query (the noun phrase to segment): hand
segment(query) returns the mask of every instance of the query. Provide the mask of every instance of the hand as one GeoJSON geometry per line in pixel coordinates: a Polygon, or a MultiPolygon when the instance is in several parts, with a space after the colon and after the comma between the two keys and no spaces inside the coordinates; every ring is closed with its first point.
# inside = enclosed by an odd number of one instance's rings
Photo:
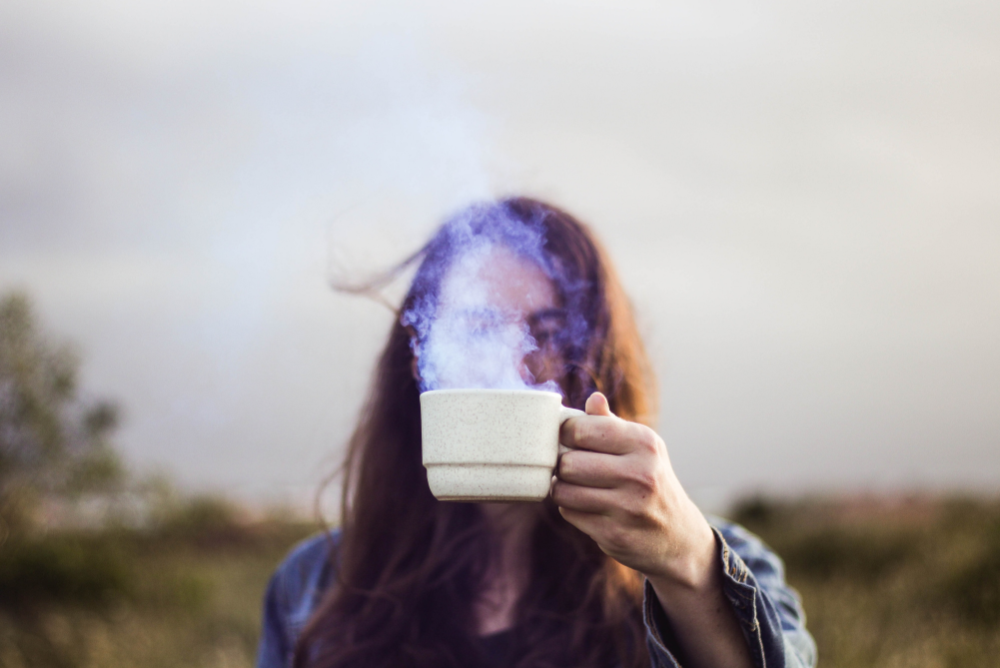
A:
{"type": "Polygon", "coordinates": [[[646,576],[671,624],[689,665],[695,668],[714,666],[749,667],[753,666],[746,641],[722,589],[722,565],[717,563],[715,537],[706,520],[683,490],[671,466],[665,444],[651,428],[614,417],[603,394],[596,393],[587,398],[586,415],[566,420],[561,431],[561,443],[573,449],[561,455],[551,495],[565,519],[593,538],[605,553],[646,576]]]}
{"type": "Polygon", "coordinates": [[[603,394],[594,392],[585,403],[587,415],[567,420],[561,430],[561,443],[572,449],[561,455],[551,495],[564,518],[594,539],[603,551],[625,565],[645,574],[657,589],[701,589],[709,585],[715,553],[714,535],[705,518],[685,493],[673,471],[664,442],[651,428],[614,417],[603,394]]]}

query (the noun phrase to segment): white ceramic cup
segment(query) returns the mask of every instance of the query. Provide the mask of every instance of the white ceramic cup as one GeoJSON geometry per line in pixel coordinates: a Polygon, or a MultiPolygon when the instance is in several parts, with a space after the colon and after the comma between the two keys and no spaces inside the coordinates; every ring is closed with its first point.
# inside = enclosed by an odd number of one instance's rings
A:
{"type": "Polygon", "coordinates": [[[431,491],[441,501],[540,501],[547,496],[559,452],[559,433],[561,424],[569,418],[586,414],[582,411],[562,406],[562,396],[553,392],[530,390],[451,389],[428,391],[421,394],[422,455],[431,491]]]}

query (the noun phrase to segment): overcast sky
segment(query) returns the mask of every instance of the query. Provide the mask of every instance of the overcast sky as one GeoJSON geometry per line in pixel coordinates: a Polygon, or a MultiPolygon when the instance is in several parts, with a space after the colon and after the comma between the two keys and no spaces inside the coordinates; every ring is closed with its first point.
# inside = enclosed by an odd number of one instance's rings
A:
{"type": "Polygon", "coordinates": [[[64,2],[8,0],[0,5],[0,290],[26,289],[51,332],[81,350],[86,392],[119,400],[125,411],[119,445],[136,470],[166,469],[192,489],[218,489],[251,500],[302,500],[337,461],[393,315],[378,304],[333,294],[328,281],[376,270],[414,250],[446,213],[474,199],[518,192],[547,198],[587,220],[607,244],[631,293],[661,383],[661,430],[683,483],[708,507],[751,490],[778,492],[1000,488],[1000,4],[983,1],[889,2],[444,2],[417,7],[404,2],[64,2]]]}

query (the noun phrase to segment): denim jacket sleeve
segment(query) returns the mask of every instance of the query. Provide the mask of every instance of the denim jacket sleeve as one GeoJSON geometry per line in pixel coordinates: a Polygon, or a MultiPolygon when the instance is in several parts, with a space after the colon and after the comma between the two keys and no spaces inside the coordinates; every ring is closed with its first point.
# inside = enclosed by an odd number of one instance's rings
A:
{"type": "Polygon", "coordinates": [[[331,577],[330,553],[339,544],[339,532],[334,531],[307,539],[294,548],[272,576],[265,594],[261,635],[258,648],[256,668],[288,668],[291,664],[292,654],[297,638],[329,585],[331,577]]]}
{"type": "MultiPolygon", "coordinates": [[[[816,649],[814,641],[805,627],[805,616],[797,593],[785,584],[782,561],[755,536],[743,528],[716,518],[709,518],[715,533],[719,566],[723,571],[723,589],[737,618],[749,648],[754,665],[758,668],[813,668],[816,664],[816,649]]],[[[647,581],[644,596],[643,617],[647,627],[647,642],[654,668],[681,668],[676,656],[676,642],[652,586],[647,581]]]]}

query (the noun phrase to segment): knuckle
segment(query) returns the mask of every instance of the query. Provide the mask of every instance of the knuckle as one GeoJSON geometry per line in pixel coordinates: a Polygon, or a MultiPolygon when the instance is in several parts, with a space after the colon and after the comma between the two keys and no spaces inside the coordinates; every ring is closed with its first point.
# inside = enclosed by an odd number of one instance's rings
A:
{"type": "Polygon", "coordinates": [[[659,449],[658,444],[658,438],[654,432],[647,428],[640,428],[637,439],[639,447],[645,452],[650,453],[657,453],[659,449]]]}

